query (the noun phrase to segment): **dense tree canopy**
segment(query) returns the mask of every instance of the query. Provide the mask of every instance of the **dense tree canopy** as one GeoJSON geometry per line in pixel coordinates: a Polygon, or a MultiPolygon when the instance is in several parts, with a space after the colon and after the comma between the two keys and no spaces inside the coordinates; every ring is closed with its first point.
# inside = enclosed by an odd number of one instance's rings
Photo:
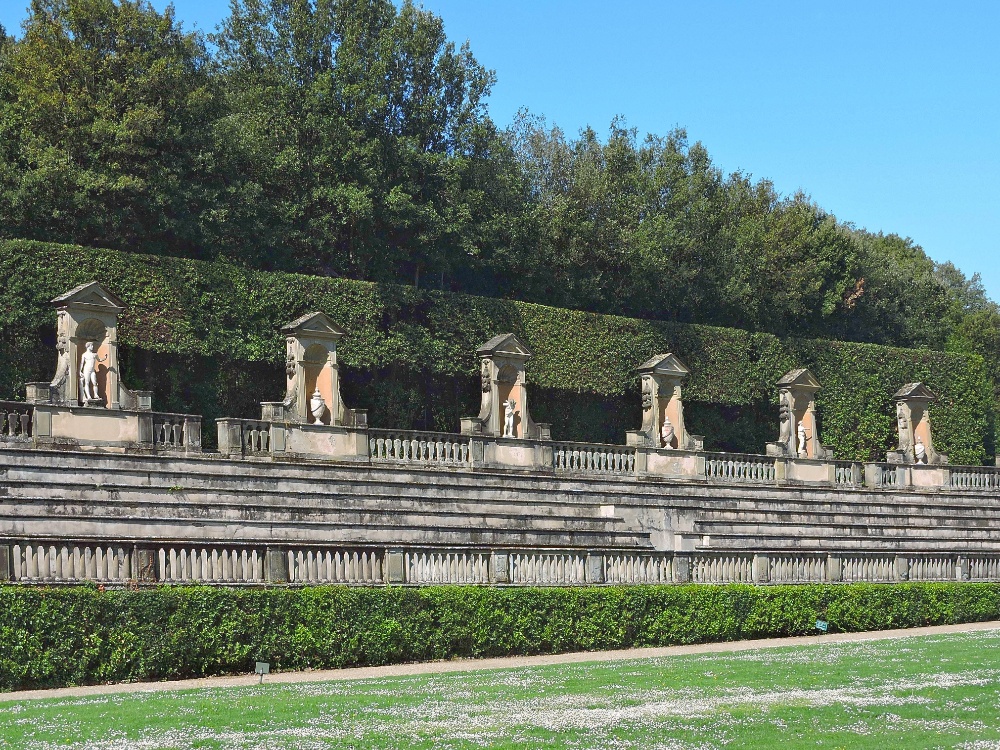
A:
{"type": "Polygon", "coordinates": [[[680,130],[642,138],[621,119],[611,123],[606,139],[589,127],[574,137],[524,112],[505,130],[493,125],[485,106],[495,75],[479,64],[468,47],[449,43],[441,19],[406,0],[399,7],[389,0],[232,0],[230,15],[210,38],[185,30],[170,8],[160,14],[145,0],[33,0],[20,36],[0,35],[0,236],[34,238],[205,258],[225,257],[253,266],[447,288],[590,310],[774,332],[981,353],[1000,380],[1000,312],[975,277],[968,279],[951,264],[936,264],[911,240],[857,229],[822,210],[805,195],[781,196],[769,182],[718,170],[705,147],[680,130]]]}

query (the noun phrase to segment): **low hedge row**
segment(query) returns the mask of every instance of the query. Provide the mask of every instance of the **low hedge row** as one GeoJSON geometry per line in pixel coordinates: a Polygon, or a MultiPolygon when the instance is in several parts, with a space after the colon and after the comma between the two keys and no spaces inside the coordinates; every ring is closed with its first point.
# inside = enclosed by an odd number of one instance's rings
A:
{"type": "Polygon", "coordinates": [[[693,369],[685,390],[689,430],[706,436],[707,448],[760,452],[777,431],[774,382],[792,367],[808,366],[825,386],[818,398],[823,440],[843,459],[868,460],[881,457],[893,442],[892,394],[905,382],[923,380],[942,397],[933,409],[937,446],[956,463],[978,464],[993,453],[993,390],[980,356],[829,341],[782,340],[765,333],[601,315],[532,304],[348,280],[250,270],[234,265],[9,239],[0,244],[0,398],[19,395],[25,381],[52,377],[54,317],[47,301],[77,284],[98,278],[130,305],[122,321],[123,378],[134,387],[154,390],[156,409],[202,413],[212,441],[212,419],[219,416],[258,417],[257,401],[279,399],[283,391],[281,326],[308,310],[324,310],[349,331],[339,350],[350,405],[369,409],[370,425],[381,427],[456,430],[459,417],[478,409],[476,346],[499,332],[512,331],[521,335],[537,354],[529,364],[535,419],[552,422],[556,439],[622,442],[624,430],[639,426],[639,394],[633,368],[658,352],[674,351],[693,369]]]}
{"type": "Polygon", "coordinates": [[[583,588],[492,588],[488,587],[236,589],[201,587],[159,587],[138,591],[0,586],[0,690],[124,681],[174,679],[251,671],[254,660],[268,660],[276,671],[371,665],[453,658],[538,654],[813,634],[816,619],[828,620],[831,631],[858,631],[1000,619],[1000,584],[945,583],[755,586],[745,585],[628,586],[583,588]]]}

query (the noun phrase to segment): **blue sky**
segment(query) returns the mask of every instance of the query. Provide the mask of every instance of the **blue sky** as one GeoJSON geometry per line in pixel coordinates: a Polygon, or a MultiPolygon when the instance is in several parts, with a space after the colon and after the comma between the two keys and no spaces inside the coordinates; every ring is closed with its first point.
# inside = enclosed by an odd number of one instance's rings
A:
{"type": "MultiPolygon", "coordinates": [[[[676,125],[686,128],[692,141],[702,140],[719,167],[770,179],[783,194],[801,189],[838,218],[872,230],[911,236],[937,261],[952,261],[969,275],[979,271],[992,298],[1000,300],[1000,90],[1000,2],[788,2],[618,0],[614,3],[585,0],[425,0],[424,6],[443,17],[448,35],[458,43],[468,39],[477,58],[498,74],[489,109],[499,125],[508,124],[521,106],[574,134],[588,123],[603,133],[614,116],[621,115],[641,132],[664,133],[676,125]]],[[[226,0],[174,0],[179,19],[204,30],[211,31],[228,10],[226,0]]],[[[0,0],[0,22],[10,30],[18,29],[27,0],[0,0]]]]}

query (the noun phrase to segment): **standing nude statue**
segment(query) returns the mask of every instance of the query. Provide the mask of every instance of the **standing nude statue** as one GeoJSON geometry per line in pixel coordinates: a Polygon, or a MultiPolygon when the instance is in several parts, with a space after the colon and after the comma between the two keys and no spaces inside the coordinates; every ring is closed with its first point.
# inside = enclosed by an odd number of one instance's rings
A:
{"type": "Polygon", "coordinates": [[[797,429],[798,443],[798,456],[804,458],[808,456],[806,430],[803,422],[799,422],[797,429]]]}
{"type": "Polygon", "coordinates": [[[107,355],[100,357],[94,352],[94,342],[86,342],[86,349],[81,358],[80,375],[80,385],[81,397],[84,402],[95,401],[99,399],[97,374],[96,369],[97,364],[103,362],[107,359],[107,355]]]}
{"type": "Polygon", "coordinates": [[[517,412],[516,408],[516,403],[512,398],[504,402],[505,409],[503,437],[515,437],[514,428],[514,422],[517,412]]]}

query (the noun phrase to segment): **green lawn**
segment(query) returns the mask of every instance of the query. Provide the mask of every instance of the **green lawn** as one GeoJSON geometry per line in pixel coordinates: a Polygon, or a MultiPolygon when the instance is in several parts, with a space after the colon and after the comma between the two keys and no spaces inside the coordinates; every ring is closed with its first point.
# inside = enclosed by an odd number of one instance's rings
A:
{"type": "Polygon", "coordinates": [[[106,696],[0,704],[0,748],[194,748],[568,748],[676,750],[719,748],[966,748],[970,750],[1000,750],[1000,631],[848,644],[831,644],[735,653],[356,681],[106,696]]]}

